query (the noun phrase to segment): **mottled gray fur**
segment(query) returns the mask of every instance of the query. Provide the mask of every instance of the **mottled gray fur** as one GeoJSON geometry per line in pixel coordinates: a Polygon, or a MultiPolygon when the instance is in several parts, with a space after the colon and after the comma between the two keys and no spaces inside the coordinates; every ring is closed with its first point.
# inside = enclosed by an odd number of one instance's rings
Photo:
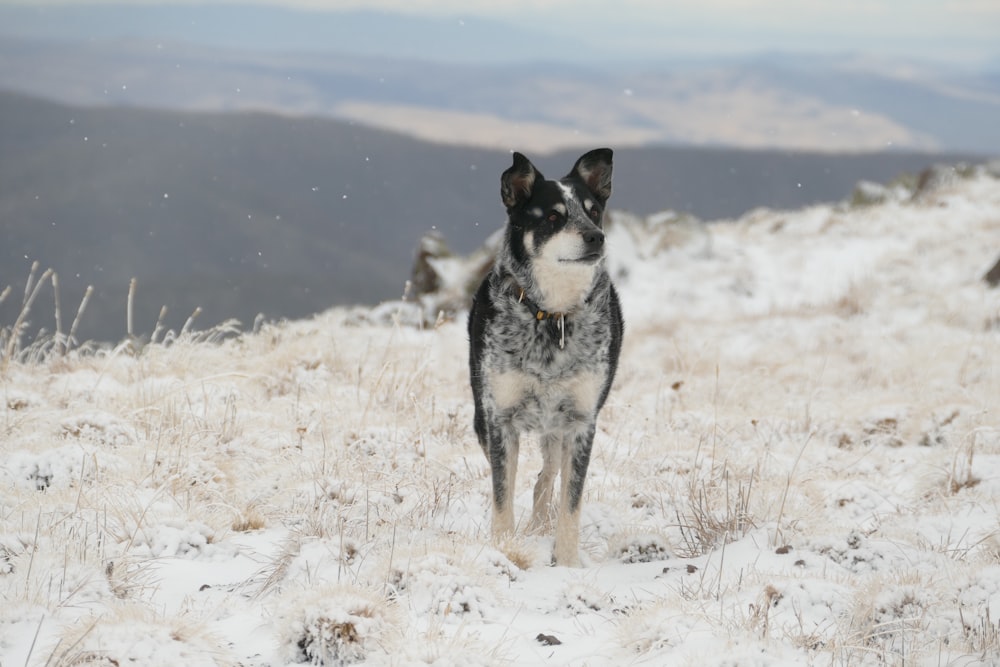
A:
{"type": "Polygon", "coordinates": [[[624,327],[618,298],[605,266],[603,222],[604,208],[611,193],[612,150],[599,148],[582,156],[565,178],[548,182],[522,154],[514,153],[514,163],[501,177],[501,196],[508,213],[505,240],[494,267],[478,289],[469,317],[471,383],[475,402],[475,431],[492,469],[493,537],[500,542],[514,532],[513,497],[520,434],[529,431],[538,433],[544,463],[535,486],[530,530],[545,530],[551,525],[554,482],[558,472],[561,482],[556,511],[555,562],[561,565],[579,565],[579,510],[599,412],[606,399],[616,371],[624,327]]]}

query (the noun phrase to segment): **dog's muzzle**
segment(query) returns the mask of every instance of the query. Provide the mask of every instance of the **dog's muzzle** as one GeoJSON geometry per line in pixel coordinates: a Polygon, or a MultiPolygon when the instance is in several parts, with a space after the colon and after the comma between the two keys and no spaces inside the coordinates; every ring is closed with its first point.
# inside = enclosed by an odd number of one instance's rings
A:
{"type": "Polygon", "coordinates": [[[576,261],[586,263],[593,263],[598,261],[604,256],[604,248],[605,236],[602,230],[596,229],[585,231],[582,235],[584,246],[583,253],[576,261]]]}

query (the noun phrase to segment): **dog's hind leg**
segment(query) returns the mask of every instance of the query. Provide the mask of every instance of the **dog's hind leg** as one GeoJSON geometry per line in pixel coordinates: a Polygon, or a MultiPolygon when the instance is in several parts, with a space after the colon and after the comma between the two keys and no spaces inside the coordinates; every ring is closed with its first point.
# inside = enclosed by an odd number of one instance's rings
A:
{"type": "Polygon", "coordinates": [[[498,542],[514,533],[514,497],[519,445],[518,434],[511,424],[494,423],[489,430],[489,458],[491,467],[493,496],[492,533],[494,541],[498,542]]]}
{"type": "Polygon", "coordinates": [[[585,425],[572,436],[568,436],[562,451],[561,480],[561,490],[556,528],[554,556],[557,565],[574,567],[580,565],[579,552],[579,534],[581,501],[595,433],[595,424],[592,422],[585,425]]]}
{"type": "Polygon", "coordinates": [[[529,531],[534,532],[546,532],[550,529],[552,521],[552,498],[555,478],[562,459],[563,440],[560,435],[546,434],[541,437],[541,451],[543,459],[543,464],[534,488],[533,507],[529,531]]]}

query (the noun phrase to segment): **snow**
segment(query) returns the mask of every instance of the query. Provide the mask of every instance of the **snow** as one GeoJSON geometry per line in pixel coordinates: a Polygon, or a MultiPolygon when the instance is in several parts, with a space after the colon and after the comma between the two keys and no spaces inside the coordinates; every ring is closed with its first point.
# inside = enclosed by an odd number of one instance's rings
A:
{"type": "MultiPolygon", "coordinates": [[[[1000,250],[1000,179],[980,169],[943,182],[912,200],[897,193],[865,206],[827,205],[800,211],[755,210],[740,219],[701,224],[668,213],[645,221],[620,214],[608,237],[628,327],[618,379],[601,416],[582,513],[582,569],[551,567],[552,536],[518,533],[504,544],[490,543],[487,466],[474,437],[463,317],[425,327],[391,303],[375,309],[336,309],[307,320],[270,325],[215,344],[183,335],[169,345],[10,361],[0,375],[0,664],[7,665],[578,665],[1000,665],[1000,293],[980,280],[1000,250]]],[[[540,454],[524,446],[516,497],[518,522],[526,523],[540,454]]]]}

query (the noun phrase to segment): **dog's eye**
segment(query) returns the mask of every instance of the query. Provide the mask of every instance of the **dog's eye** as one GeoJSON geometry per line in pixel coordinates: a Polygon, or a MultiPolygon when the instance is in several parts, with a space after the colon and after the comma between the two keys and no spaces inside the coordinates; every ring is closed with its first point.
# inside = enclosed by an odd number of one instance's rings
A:
{"type": "Polygon", "coordinates": [[[589,210],[589,214],[591,218],[597,219],[600,217],[601,213],[600,209],[596,206],[594,206],[589,210]]]}
{"type": "Polygon", "coordinates": [[[559,212],[553,210],[548,214],[547,219],[550,222],[558,222],[561,216],[559,212]]]}

